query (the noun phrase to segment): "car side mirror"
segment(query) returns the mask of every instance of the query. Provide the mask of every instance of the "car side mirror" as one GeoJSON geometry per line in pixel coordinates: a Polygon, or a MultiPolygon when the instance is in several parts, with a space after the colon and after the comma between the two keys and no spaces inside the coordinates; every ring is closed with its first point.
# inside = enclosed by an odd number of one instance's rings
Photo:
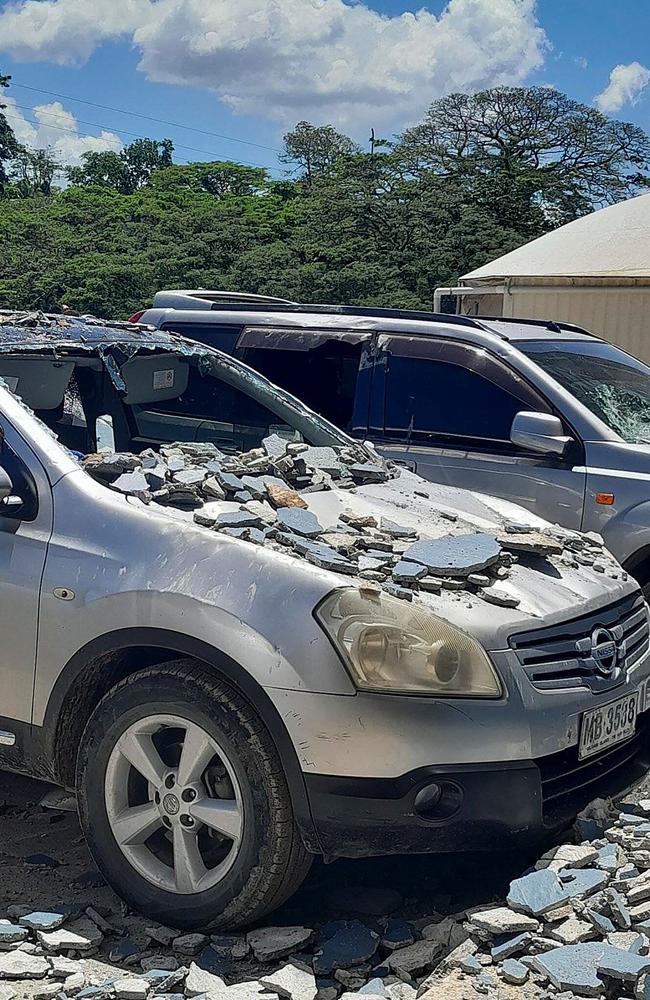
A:
{"type": "Polygon", "coordinates": [[[563,455],[573,439],[569,436],[564,435],[564,429],[561,421],[556,415],[532,411],[520,411],[514,417],[511,428],[510,439],[513,444],[523,448],[545,454],[563,455]]]}
{"type": "Polygon", "coordinates": [[[7,472],[0,466],[0,503],[4,501],[13,494],[13,484],[11,478],[7,472]]]}

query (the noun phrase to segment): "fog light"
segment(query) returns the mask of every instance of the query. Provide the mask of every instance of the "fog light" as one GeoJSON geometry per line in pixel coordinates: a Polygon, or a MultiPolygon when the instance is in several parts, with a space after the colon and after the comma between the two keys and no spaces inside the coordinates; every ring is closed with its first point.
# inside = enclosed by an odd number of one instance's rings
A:
{"type": "Polygon", "coordinates": [[[420,789],[416,795],[414,802],[414,809],[418,816],[424,820],[438,822],[451,818],[461,807],[464,797],[463,791],[455,782],[443,781],[433,782],[420,789]]]}

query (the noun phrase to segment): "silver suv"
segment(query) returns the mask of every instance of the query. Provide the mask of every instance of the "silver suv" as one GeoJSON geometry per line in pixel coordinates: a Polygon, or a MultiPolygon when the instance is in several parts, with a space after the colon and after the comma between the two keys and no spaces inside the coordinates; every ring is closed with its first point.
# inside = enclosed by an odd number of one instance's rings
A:
{"type": "Polygon", "coordinates": [[[640,591],[596,538],[549,525],[507,502],[429,483],[348,437],[248,367],[208,347],[153,329],[39,317],[0,316],[0,637],[0,763],[77,790],[81,820],[94,858],[108,880],[133,905],[173,927],[236,926],[259,918],[289,896],[303,880],[313,855],[352,857],[406,851],[439,852],[527,843],[560,829],[591,796],[621,790],[647,765],[649,616],[640,591]],[[200,400],[210,410],[190,417],[185,404],[200,400]]]}
{"type": "Polygon", "coordinates": [[[570,324],[514,319],[451,316],[361,307],[315,306],[202,290],[157,293],[153,308],[141,314],[143,321],[193,337],[235,354],[356,437],[373,440],[380,453],[407,466],[426,479],[507,498],[550,520],[578,530],[599,532],[612,552],[650,596],[650,367],[614,346],[570,324]]]}

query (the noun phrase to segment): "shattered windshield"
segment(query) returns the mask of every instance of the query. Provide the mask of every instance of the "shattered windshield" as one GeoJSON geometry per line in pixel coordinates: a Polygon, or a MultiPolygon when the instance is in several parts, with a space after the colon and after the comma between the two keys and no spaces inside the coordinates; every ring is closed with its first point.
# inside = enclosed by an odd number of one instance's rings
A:
{"type": "Polygon", "coordinates": [[[650,368],[640,361],[609,344],[597,341],[563,342],[544,341],[519,343],[518,347],[590,410],[626,442],[632,444],[650,444],[650,368]]]}

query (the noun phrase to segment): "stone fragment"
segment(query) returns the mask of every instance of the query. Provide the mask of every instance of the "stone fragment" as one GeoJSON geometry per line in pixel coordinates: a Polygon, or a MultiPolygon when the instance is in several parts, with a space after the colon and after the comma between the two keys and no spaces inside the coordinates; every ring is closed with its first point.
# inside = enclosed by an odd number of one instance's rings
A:
{"type": "Polygon", "coordinates": [[[391,971],[402,977],[406,975],[415,975],[429,969],[445,947],[438,940],[420,940],[411,945],[392,952],[385,961],[391,971]]]}
{"type": "Polygon", "coordinates": [[[392,571],[392,576],[395,581],[399,583],[411,584],[415,583],[427,575],[427,567],[410,562],[404,560],[400,560],[395,566],[392,571]]]}
{"type": "Polygon", "coordinates": [[[207,935],[199,933],[191,933],[175,937],[172,943],[173,950],[178,954],[191,956],[197,954],[208,944],[209,940],[207,935]]]}
{"type": "Polygon", "coordinates": [[[499,962],[526,951],[532,940],[532,935],[528,932],[524,933],[504,936],[496,939],[491,949],[491,956],[494,962],[499,962]]]}
{"type": "Polygon", "coordinates": [[[215,522],[215,526],[218,530],[225,528],[236,528],[259,527],[263,524],[258,517],[248,511],[236,510],[223,512],[217,515],[215,522]]]}
{"type": "Polygon", "coordinates": [[[47,952],[54,953],[69,951],[75,951],[83,953],[93,951],[100,946],[104,937],[95,924],[86,917],[82,917],[69,925],[50,932],[38,931],[37,936],[39,941],[47,952]]]}
{"type": "Polygon", "coordinates": [[[529,931],[533,932],[538,930],[539,922],[533,918],[505,907],[497,907],[492,909],[471,913],[470,921],[480,930],[497,937],[504,934],[529,931]]]}
{"type": "Polygon", "coordinates": [[[504,961],[501,967],[501,972],[505,981],[514,985],[523,985],[527,981],[529,974],[529,969],[523,964],[515,959],[509,958],[504,961]]]}
{"type": "Polygon", "coordinates": [[[462,972],[468,975],[477,975],[481,973],[483,968],[482,964],[476,956],[472,954],[467,956],[460,961],[459,966],[462,972]]]}
{"type": "Polygon", "coordinates": [[[358,530],[377,527],[377,522],[374,516],[370,515],[363,515],[357,514],[351,511],[345,511],[339,515],[339,520],[358,530]]]}
{"type": "Polygon", "coordinates": [[[223,991],[224,983],[221,978],[213,974],[202,969],[194,963],[189,966],[189,970],[185,984],[185,994],[187,998],[199,997],[205,995],[209,997],[213,996],[217,996],[223,991]]]}
{"type": "Polygon", "coordinates": [[[560,555],[564,552],[564,546],[560,541],[549,534],[545,534],[539,531],[531,530],[524,532],[510,532],[506,528],[506,532],[498,537],[499,542],[510,551],[530,553],[541,556],[560,555]]]}
{"type": "Polygon", "coordinates": [[[650,956],[641,956],[635,953],[606,945],[602,956],[598,963],[598,971],[600,975],[626,982],[636,982],[640,975],[650,971],[650,956]]]}
{"type": "Polygon", "coordinates": [[[19,950],[0,954],[0,980],[41,979],[47,975],[50,967],[46,959],[37,955],[30,955],[19,950]]]}
{"type": "Polygon", "coordinates": [[[408,548],[404,554],[405,559],[425,565],[433,575],[452,577],[459,576],[466,577],[471,573],[479,572],[498,561],[501,549],[494,536],[484,533],[473,533],[464,535],[444,536],[434,540],[420,539],[408,548]]]}
{"type": "Polygon", "coordinates": [[[520,603],[520,599],[504,590],[493,586],[481,588],[478,592],[478,595],[487,602],[501,607],[510,608],[516,608],[520,603]]]}
{"type": "Polygon", "coordinates": [[[291,927],[267,927],[247,933],[247,940],[256,958],[260,961],[271,961],[301,950],[312,940],[313,930],[300,926],[291,927]]]}
{"type": "Polygon", "coordinates": [[[481,587],[489,586],[491,581],[489,576],[485,574],[477,573],[470,573],[467,578],[467,580],[470,584],[481,587]]]}
{"type": "Polygon", "coordinates": [[[555,873],[547,869],[542,869],[515,880],[511,883],[507,899],[508,906],[512,909],[534,916],[539,916],[568,901],[570,897],[569,891],[564,887],[555,873]]]}
{"type": "Polygon", "coordinates": [[[85,975],[81,970],[68,976],[63,983],[63,991],[67,997],[74,997],[86,986],[86,979],[85,975]]]}
{"type": "Polygon", "coordinates": [[[68,917],[66,914],[54,912],[32,911],[19,918],[19,924],[23,927],[36,931],[41,930],[48,931],[57,929],[62,926],[68,917]]]}
{"type": "Polygon", "coordinates": [[[317,989],[316,979],[311,970],[291,962],[275,972],[260,978],[260,983],[267,989],[290,1000],[315,1000],[317,989]]]}
{"type": "Polygon", "coordinates": [[[326,472],[332,475],[340,474],[343,470],[343,466],[341,461],[334,448],[330,447],[315,447],[309,446],[300,453],[300,460],[304,462],[309,468],[316,469],[326,472]]]}
{"type": "Polygon", "coordinates": [[[380,523],[381,531],[397,539],[406,539],[418,537],[416,529],[404,527],[382,516],[380,523]]]}
{"type": "Polygon", "coordinates": [[[131,978],[118,979],[113,985],[113,989],[116,997],[120,1000],[145,1000],[151,989],[151,983],[145,979],[131,978]]]}
{"type": "Polygon", "coordinates": [[[312,539],[317,538],[323,531],[323,527],[313,513],[308,510],[303,510],[296,507],[287,507],[277,509],[277,519],[282,528],[304,537],[312,539]]]}
{"type": "Polygon", "coordinates": [[[591,895],[605,886],[608,880],[607,873],[597,869],[580,868],[576,869],[564,868],[559,873],[563,887],[571,898],[587,896],[591,895]]]}
{"type": "Polygon", "coordinates": [[[607,935],[607,943],[616,948],[626,951],[630,951],[636,954],[647,954],[649,941],[646,936],[635,931],[613,931],[607,935]]]}
{"type": "Polygon", "coordinates": [[[329,975],[335,970],[353,968],[367,962],[376,952],[379,942],[379,935],[364,924],[358,921],[341,921],[324,928],[324,933],[328,935],[322,942],[314,954],[313,969],[317,976],[329,975]]]}
{"type": "Polygon", "coordinates": [[[226,493],[216,476],[209,476],[202,482],[202,491],[204,495],[214,500],[225,500],[226,496],[226,493]]]}
{"type": "Polygon", "coordinates": [[[558,990],[570,991],[581,997],[600,997],[604,992],[604,985],[598,974],[599,963],[603,956],[606,945],[599,943],[588,943],[576,945],[560,947],[533,957],[533,967],[550,981],[558,990]]]}
{"type": "Polygon", "coordinates": [[[559,925],[554,927],[548,931],[549,935],[566,945],[571,945],[580,943],[592,939],[596,936],[594,927],[592,923],[573,916],[559,925]]]}
{"type": "Polygon", "coordinates": [[[145,475],[139,471],[121,474],[112,484],[113,488],[125,494],[132,494],[138,496],[147,496],[150,491],[149,484],[145,475]]]}
{"type": "Polygon", "coordinates": [[[49,962],[51,969],[51,975],[56,978],[65,979],[74,974],[80,971],[80,963],[76,960],[71,959],[65,956],[53,956],[49,958],[49,962]]]}
{"type": "Polygon", "coordinates": [[[62,993],[62,984],[58,982],[42,981],[33,987],[31,994],[34,1000],[52,1000],[62,993]]]}
{"type": "Polygon", "coordinates": [[[262,446],[269,457],[275,459],[281,458],[287,453],[287,449],[290,442],[275,433],[273,433],[262,440],[262,446]]]}
{"type": "Polygon", "coordinates": [[[268,484],[266,489],[269,501],[275,508],[284,508],[293,507],[303,509],[307,509],[307,504],[303,498],[294,490],[288,487],[282,487],[272,484],[268,484]]]}
{"type": "Polygon", "coordinates": [[[563,844],[545,853],[536,865],[537,869],[548,868],[557,872],[566,867],[577,869],[590,865],[598,860],[599,854],[598,850],[590,845],[563,844]]]}
{"type": "Polygon", "coordinates": [[[4,923],[0,920],[0,946],[7,946],[21,943],[28,938],[28,932],[25,928],[13,923],[4,923]]]}

